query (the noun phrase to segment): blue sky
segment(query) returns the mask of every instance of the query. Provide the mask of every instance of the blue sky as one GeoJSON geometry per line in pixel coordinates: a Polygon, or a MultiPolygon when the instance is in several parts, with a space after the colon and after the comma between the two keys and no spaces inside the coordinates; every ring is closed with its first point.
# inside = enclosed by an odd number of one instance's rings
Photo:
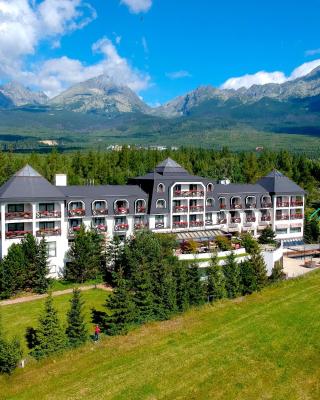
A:
{"type": "Polygon", "coordinates": [[[26,0],[0,0],[0,32],[6,33],[0,36],[0,81],[14,79],[43,90],[52,96],[74,83],[102,73],[108,73],[117,83],[127,84],[152,105],[158,104],[191,90],[200,85],[211,84],[218,87],[224,84],[229,78],[247,76],[238,80],[229,80],[225,87],[249,86],[253,83],[281,82],[304,74],[320,63],[320,2],[315,0],[297,1],[258,1],[170,0],[48,0],[36,1],[26,0]],[[292,71],[303,64],[303,66],[292,75],[292,71]]]}

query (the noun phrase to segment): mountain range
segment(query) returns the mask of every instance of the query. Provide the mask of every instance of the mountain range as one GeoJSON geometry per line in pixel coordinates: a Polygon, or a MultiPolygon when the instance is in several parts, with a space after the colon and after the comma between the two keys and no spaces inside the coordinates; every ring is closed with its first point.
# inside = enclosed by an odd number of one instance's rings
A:
{"type": "Polygon", "coordinates": [[[219,89],[209,85],[199,87],[156,108],[151,108],[135,93],[128,87],[115,84],[108,76],[102,75],[74,85],[53,98],[49,98],[42,92],[35,92],[14,81],[0,87],[0,132],[21,132],[27,126],[30,132],[43,132],[47,131],[63,133],[84,132],[90,134],[94,132],[108,132],[116,142],[118,136],[135,141],[158,141],[162,138],[171,139],[180,136],[182,141],[189,135],[190,143],[197,144],[200,136],[206,138],[207,144],[215,141],[215,132],[242,132],[247,131],[298,134],[320,136],[320,66],[305,76],[279,84],[254,85],[249,88],[241,88],[237,90],[219,89]]]}

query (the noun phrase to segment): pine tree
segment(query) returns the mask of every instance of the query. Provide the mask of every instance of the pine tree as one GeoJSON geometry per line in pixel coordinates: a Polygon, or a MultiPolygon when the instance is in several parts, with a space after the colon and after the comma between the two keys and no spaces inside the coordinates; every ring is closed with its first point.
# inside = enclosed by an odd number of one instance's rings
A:
{"type": "Polygon", "coordinates": [[[260,244],[272,244],[276,243],[276,235],[275,233],[270,226],[267,226],[262,232],[258,240],[260,244]]]}
{"type": "Polygon", "coordinates": [[[23,354],[19,340],[16,338],[9,340],[5,338],[2,327],[0,322],[0,373],[11,374],[16,367],[23,354]]]}
{"type": "Polygon", "coordinates": [[[187,284],[188,288],[189,304],[192,305],[199,305],[203,303],[204,301],[204,286],[201,281],[201,274],[197,263],[194,262],[188,267],[187,272],[187,284]]]}
{"type": "Polygon", "coordinates": [[[275,262],[272,272],[269,278],[271,282],[277,282],[285,279],[286,278],[286,274],[285,274],[283,269],[283,265],[281,261],[276,261],[278,262],[275,262]]]}
{"type": "Polygon", "coordinates": [[[222,268],[219,264],[218,259],[216,254],[214,254],[211,259],[209,267],[207,269],[207,297],[209,301],[215,301],[223,298],[227,296],[225,285],[225,279],[222,268]]]}
{"type": "Polygon", "coordinates": [[[26,274],[25,287],[31,289],[35,286],[35,282],[37,278],[37,265],[38,249],[38,245],[35,237],[31,234],[27,234],[22,240],[21,243],[22,250],[24,255],[25,261],[26,274]]]}
{"type": "Polygon", "coordinates": [[[251,255],[250,264],[251,262],[252,266],[256,279],[257,290],[261,290],[262,288],[266,286],[268,281],[266,264],[265,263],[262,255],[260,249],[258,249],[255,253],[251,255]]]}
{"type": "Polygon", "coordinates": [[[25,288],[26,274],[26,269],[24,253],[20,244],[13,244],[8,248],[8,253],[1,262],[0,269],[0,298],[8,298],[17,292],[25,288]]]}
{"type": "Polygon", "coordinates": [[[141,264],[135,273],[134,278],[134,288],[133,286],[134,294],[133,299],[135,306],[136,311],[135,316],[135,321],[139,323],[143,323],[154,319],[154,297],[151,277],[148,268],[145,264],[141,264]]]}
{"type": "Polygon", "coordinates": [[[223,268],[223,272],[225,277],[225,284],[228,298],[235,298],[241,295],[240,269],[233,252],[231,252],[227,257],[226,262],[223,268]]]}
{"type": "Polygon", "coordinates": [[[242,292],[244,295],[253,293],[254,292],[258,290],[257,283],[257,279],[255,271],[252,263],[251,260],[246,260],[242,262],[241,261],[240,266],[241,282],[242,292]]]}
{"type": "Polygon", "coordinates": [[[84,303],[81,297],[81,293],[79,289],[73,289],[73,295],[70,301],[71,306],[67,314],[67,324],[66,333],[69,344],[72,347],[76,347],[86,342],[88,335],[88,331],[85,322],[83,311],[84,303]]]}
{"type": "Polygon", "coordinates": [[[39,319],[39,323],[36,332],[36,338],[37,344],[31,352],[31,355],[37,359],[40,359],[55,353],[62,351],[67,345],[66,336],[61,326],[59,321],[57,312],[53,305],[53,299],[51,293],[46,300],[44,310],[42,314],[39,319]]]}
{"type": "Polygon", "coordinates": [[[175,267],[173,273],[176,283],[176,295],[177,307],[178,311],[185,311],[189,306],[188,280],[187,279],[187,268],[185,264],[181,262],[177,262],[175,267]]]}
{"type": "Polygon", "coordinates": [[[49,287],[50,281],[48,277],[49,272],[49,268],[47,250],[47,246],[46,241],[43,237],[40,241],[37,247],[37,254],[36,258],[35,271],[33,285],[33,290],[37,293],[41,294],[42,293],[46,293],[49,287]]]}
{"type": "Polygon", "coordinates": [[[135,317],[135,308],[133,300],[133,296],[130,290],[129,283],[124,277],[122,269],[114,273],[115,275],[114,282],[115,280],[116,286],[111,295],[108,296],[105,305],[107,309],[111,315],[107,316],[105,320],[106,332],[111,335],[126,334],[128,331],[130,326],[133,322],[135,317]]]}

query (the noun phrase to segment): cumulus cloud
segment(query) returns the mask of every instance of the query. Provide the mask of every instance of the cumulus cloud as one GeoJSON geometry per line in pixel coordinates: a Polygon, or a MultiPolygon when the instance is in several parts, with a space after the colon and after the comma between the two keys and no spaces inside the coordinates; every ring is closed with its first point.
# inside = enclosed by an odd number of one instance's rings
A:
{"type": "Polygon", "coordinates": [[[73,84],[104,74],[110,78],[114,83],[121,85],[125,85],[137,92],[147,88],[150,83],[150,76],[133,68],[126,59],[121,57],[113,43],[108,38],[104,38],[93,44],[92,48],[93,52],[102,54],[102,60],[95,64],[88,66],[78,60],[65,57],[50,59],[37,66],[36,70],[25,74],[24,80],[42,89],[49,97],[53,97],[73,84]]]}
{"type": "Polygon", "coordinates": [[[148,12],[152,5],[152,0],[121,0],[121,4],[123,4],[127,6],[131,12],[137,14],[143,12],[148,12]]]}
{"type": "Polygon", "coordinates": [[[184,78],[191,77],[191,75],[188,71],[184,70],[180,70],[178,71],[177,71],[166,73],[166,76],[171,79],[179,79],[184,78]]]}
{"type": "Polygon", "coordinates": [[[236,90],[243,87],[248,88],[255,84],[260,85],[271,83],[281,84],[287,81],[296,79],[304,76],[320,65],[320,59],[305,63],[294,69],[290,75],[286,76],[283,72],[279,71],[269,72],[264,71],[260,71],[254,74],[248,74],[238,77],[229,78],[228,80],[221,85],[221,89],[234,89],[236,90]]]}

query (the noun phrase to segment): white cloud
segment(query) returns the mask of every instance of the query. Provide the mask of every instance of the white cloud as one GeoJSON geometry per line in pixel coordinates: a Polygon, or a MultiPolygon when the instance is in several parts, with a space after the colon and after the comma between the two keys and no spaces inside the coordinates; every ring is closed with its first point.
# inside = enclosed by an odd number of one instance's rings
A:
{"type": "Polygon", "coordinates": [[[320,48],[316,48],[318,49],[313,49],[305,51],[305,56],[312,56],[320,54],[320,48]]]}
{"type": "Polygon", "coordinates": [[[121,0],[121,4],[128,6],[129,10],[133,13],[138,14],[136,13],[147,12],[151,8],[152,4],[152,0],[121,0]]]}
{"type": "Polygon", "coordinates": [[[191,77],[191,75],[188,71],[184,70],[181,70],[177,71],[166,73],[166,76],[170,78],[171,79],[179,79],[189,77],[191,77]]]}
{"type": "Polygon", "coordinates": [[[271,83],[275,83],[280,84],[290,80],[293,80],[306,75],[314,69],[320,65],[320,59],[318,59],[313,61],[305,63],[294,69],[290,75],[286,76],[283,72],[279,71],[269,72],[264,71],[260,71],[254,74],[248,74],[238,77],[229,78],[228,80],[221,85],[221,89],[238,89],[242,87],[248,88],[255,84],[260,85],[271,83]]]}
{"type": "Polygon", "coordinates": [[[103,58],[99,63],[88,66],[78,60],[64,57],[48,60],[37,66],[36,70],[28,73],[24,76],[24,80],[42,89],[51,97],[55,96],[73,84],[104,74],[108,76],[115,83],[121,85],[125,85],[138,92],[148,87],[150,83],[150,76],[131,67],[127,60],[119,55],[116,48],[108,38],[102,38],[91,47],[94,52],[102,54],[103,58]]]}

